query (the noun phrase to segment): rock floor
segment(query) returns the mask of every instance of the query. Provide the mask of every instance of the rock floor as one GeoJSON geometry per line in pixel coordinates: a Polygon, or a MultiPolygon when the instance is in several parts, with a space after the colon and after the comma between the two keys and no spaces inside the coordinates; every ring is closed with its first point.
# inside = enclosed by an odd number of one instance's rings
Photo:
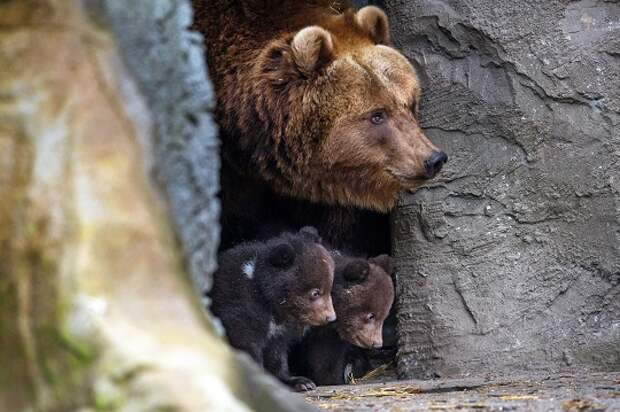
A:
{"type": "Polygon", "coordinates": [[[620,372],[580,375],[539,376],[510,379],[461,379],[449,380],[380,382],[351,385],[321,387],[305,395],[307,401],[323,410],[336,411],[399,411],[457,411],[461,412],[474,411],[561,411],[565,412],[620,411],[620,372]]]}

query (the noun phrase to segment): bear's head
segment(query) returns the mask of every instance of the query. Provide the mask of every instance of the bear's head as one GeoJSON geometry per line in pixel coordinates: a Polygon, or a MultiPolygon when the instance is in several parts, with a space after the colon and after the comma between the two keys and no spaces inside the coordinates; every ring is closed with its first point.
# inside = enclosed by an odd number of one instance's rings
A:
{"type": "Polygon", "coordinates": [[[326,14],[316,20],[315,24],[273,40],[262,52],[254,76],[257,93],[263,97],[257,100],[258,113],[268,113],[273,129],[269,131],[274,146],[272,158],[259,169],[274,190],[312,201],[386,211],[393,207],[398,191],[415,188],[438,173],[447,159],[447,155],[430,142],[421,129],[416,116],[421,97],[420,83],[413,67],[404,56],[390,45],[388,20],[384,12],[372,5],[355,12],[350,10],[339,14],[326,14]]]}
{"type": "Polygon", "coordinates": [[[336,271],[332,295],[337,316],[336,328],[341,338],[346,341],[363,348],[379,348],[383,346],[382,335],[383,324],[388,315],[394,299],[394,286],[390,276],[391,270],[390,257],[382,255],[368,260],[348,257],[336,256],[336,271]]]}
{"type": "Polygon", "coordinates": [[[282,321],[291,321],[305,325],[316,326],[321,325],[334,321],[336,317],[331,296],[335,265],[330,253],[322,246],[316,229],[309,227],[305,227],[295,234],[287,233],[267,241],[267,252],[265,258],[256,261],[254,270],[262,292],[273,307],[277,318],[282,321]],[[269,274],[264,276],[259,274],[269,274]]]}

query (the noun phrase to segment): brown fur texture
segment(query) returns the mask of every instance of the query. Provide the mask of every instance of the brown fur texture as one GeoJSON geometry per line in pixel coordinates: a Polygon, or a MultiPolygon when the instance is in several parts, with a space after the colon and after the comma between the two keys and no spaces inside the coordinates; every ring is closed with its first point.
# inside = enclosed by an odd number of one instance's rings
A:
{"type": "Polygon", "coordinates": [[[382,255],[368,260],[343,257],[335,257],[338,272],[332,293],[333,301],[337,316],[336,329],[342,339],[362,348],[381,348],[383,344],[382,331],[384,322],[388,315],[394,301],[394,287],[390,274],[392,270],[389,256],[382,255]]]}
{"type": "Polygon", "coordinates": [[[203,7],[203,1],[193,0],[196,11],[195,27],[204,34],[210,75],[214,83],[218,100],[216,117],[221,127],[223,169],[222,194],[224,214],[232,214],[243,215],[249,204],[259,205],[265,194],[295,198],[315,203],[385,212],[393,208],[399,190],[415,188],[428,177],[424,164],[437,149],[424,135],[414,116],[421,92],[417,76],[412,65],[390,45],[388,18],[378,8],[370,6],[355,12],[334,1],[213,0],[203,7]]]}

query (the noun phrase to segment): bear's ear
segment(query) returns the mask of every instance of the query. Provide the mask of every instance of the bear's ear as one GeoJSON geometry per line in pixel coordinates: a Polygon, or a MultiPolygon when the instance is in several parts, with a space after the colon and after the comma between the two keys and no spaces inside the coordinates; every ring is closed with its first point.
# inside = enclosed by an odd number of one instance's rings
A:
{"type": "Polygon", "coordinates": [[[320,69],[332,61],[334,57],[333,54],[334,48],[331,34],[326,30],[317,26],[309,26],[296,33],[292,41],[291,46],[295,63],[301,72],[307,76],[320,69]]]}
{"type": "Polygon", "coordinates": [[[285,269],[291,266],[294,261],[295,257],[295,252],[292,246],[288,244],[284,243],[278,245],[272,249],[269,255],[269,262],[272,266],[280,268],[285,269]]]}
{"type": "Polygon", "coordinates": [[[385,13],[377,7],[373,6],[368,6],[361,9],[356,13],[355,18],[356,21],[359,26],[370,35],[371,39],[377,44],[389,44],[390,40],[389,27],[388,19],[385,13]]]}
{"type": "Polygon", "coordinates": [[[357,259],[352,261],[346,265],[343,271],[343,276],[345,280],[349,282],[362,283],[368,278],[368,274],[370,269],[369,265],[367,261],[362,259],[357,259]]]}
{"type": "Polygon", "coordinates": [[[290,47],[285,41],[275,41],[266,48],[262,55],[262,59],[261,70],[268,80],[275,85],[282,86],[294,79],[299,77],[299,72],[296,68],[290,47]]]}
{"type": "Polygon", "coordinates": [[[379,255],[379,256],[369,259],[370,262],[382,268],[388,275],[392,275],[393,269],[392,259],[390,256],[386,255],[379,255]]]}
{"type": "Polygon", "coordinates": [[[319,243],[321,242],[321,238],[316,228],[315,228],[311,226],[307,226],[300,229],[299,232],[300,235],[309,240],[314,242],[319,243]]]}

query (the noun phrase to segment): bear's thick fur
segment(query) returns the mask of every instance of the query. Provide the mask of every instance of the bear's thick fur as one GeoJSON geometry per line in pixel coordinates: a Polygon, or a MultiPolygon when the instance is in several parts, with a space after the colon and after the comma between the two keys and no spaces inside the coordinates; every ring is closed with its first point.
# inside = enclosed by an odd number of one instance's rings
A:
{"type": "Polygon", "coordinates": [[[325,0],[212,0],[194,0],[195,28],[204,34],[210,76],[214,84],[218,102],[215,114],[221,130],[223,168],[221,181],[223,247],[257,237],[273,224],[274,231],[288,227],[314,225],[331,244],[371,254],[387,252],[389,247],[389,225],[384,213],[393,208],[399,190],[415,188],[437,173],[447,158],[425,136],[414,117],[421,97],[417,74],[404,56],[390,46],[389,27],[386,15],[376,7],[368,6],[356,12],[338,2],[325,0]]]}
{"type": "Polygon", "coordinates": [[[290,357],[291,370],[295,373],[305,375],[319,385],[333,385],[346,383],[346,375],[352,374],[359,378],[367,369],[366,355],[358,348],[371,349],[381,348],[383,344],[382,337],[383,323],[387,317],[394,300],[394,289],[391,277],[392,266],[388,256],[384,255],[367,260],[342,256],[334,256],[336,267],[332,292],[332,298],[336,312],[337,319],[335,323],[324,326],[313,328],[293,350],[290,357]]]}
{"type": "Polygon", "coordinates": [[[306,378],[290,376],[288,365],[289,347],[303,336],[304,329],[334,321],[336,317],[331,298],[334,270],[334,262],[328,251],[319,243],[320,239],[314,228],[302,228],[298,234],[285,233],[265,242],[243,243],[221,254],[212,289],[208,294],[212,302],[210,309],[222,322],[231,345],[250,354],[255,361],[282,381],[298,390],[314,389],[314,384],[306,378]]]}

